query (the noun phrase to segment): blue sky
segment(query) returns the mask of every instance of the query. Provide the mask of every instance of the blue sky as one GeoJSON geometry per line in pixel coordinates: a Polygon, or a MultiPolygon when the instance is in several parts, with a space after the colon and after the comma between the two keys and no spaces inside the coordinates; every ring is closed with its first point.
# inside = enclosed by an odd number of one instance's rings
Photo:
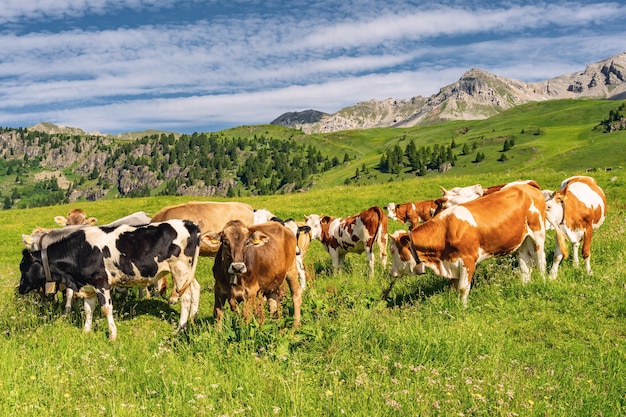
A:
{"type": "Polygon", "coordinates": [[[155,129],[185,133],[215,131],[234,126],[267,123],[285,112],[312,109],[333,113],[349,105],[372,99],[427,97],[459,79],[466,70],[477,67],[501,76],[532,82],[582,70],[586,65],[626,51],[626,6],[620,1],[470,1],[326,0],[319,1],[193,0],[4,0],[0,12],[0,126],[26,127],[42,121],[81,128],[89,132],[114,133],[155,129]]]}

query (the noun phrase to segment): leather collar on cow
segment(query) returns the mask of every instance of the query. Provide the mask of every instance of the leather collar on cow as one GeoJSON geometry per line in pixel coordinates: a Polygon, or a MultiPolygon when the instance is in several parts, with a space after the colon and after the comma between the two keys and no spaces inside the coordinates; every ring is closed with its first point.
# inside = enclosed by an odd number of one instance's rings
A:
{"type": "Polygon", "coordinates": [[[50,269],[49,263],[48,259],[47,248],[41,250],[42,267],[43,266],[47,285],[46,283],[45,291],[47,294],[51,294],[55,292],[55,284],[50,285],[47,283],[52,283],[52,279],[50,269]]]}
{"type": "Polygon", "coordinates": [[[417,265],[421,264],[422,262],[419,257],[415,248],[411,235],[409,233],[410,241],[410,247],[411,253],[417,265]]]}

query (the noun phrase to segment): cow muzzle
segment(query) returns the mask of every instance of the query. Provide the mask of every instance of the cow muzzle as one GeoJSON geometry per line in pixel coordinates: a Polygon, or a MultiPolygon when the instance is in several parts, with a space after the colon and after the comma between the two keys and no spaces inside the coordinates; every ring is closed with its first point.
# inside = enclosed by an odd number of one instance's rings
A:
{"type": "Polygon", "coordinates": [[[228,271],[231,274],[243,274],[247,272],[247,268],[244,262],[234,262],[230,264],[228,271]]]}

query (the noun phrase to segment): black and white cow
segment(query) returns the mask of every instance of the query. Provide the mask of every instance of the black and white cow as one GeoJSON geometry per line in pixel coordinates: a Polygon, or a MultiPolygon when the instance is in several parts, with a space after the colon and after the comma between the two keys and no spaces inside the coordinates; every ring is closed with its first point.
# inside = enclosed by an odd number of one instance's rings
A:
{"type": "MultiPolygon", "coordinates": [[[[22,242],[29,251],[40,250],[55,242],[60,241],[76,231],[87,226],[86,222],[85,224],[74,224],[60,228],[48,229],[39,227],[35,228],[30,235],[22,234],[22,242]]],[[[139,211],[116,220],[101,227],[117,227],[123,225],[138,226],[148,224],[151,220],[144,211],[139,211]]],[[[73,291],[69,288],[59,288],[65,291],[65,310],[66,314],[70,312],[72,307],[73,291]]],[[[52,282],[45,287],[45,294],[50,295],[56,293],[57,289],[56,283],[52,282]]],[[[165,289],[157,288],[159,292],[163,293],[165,289]]],[[[145,290],[146,295],[151,294],[145,290]]]]}
{"type": "Polygon", "coordinates": [[[171,273],[177,290],[181,295],[181,312],[179,322],[179,329],[185,328],[188,321],[196,316],[199,304],[200,286],[195,277],[201,236],[199,227],[193,222],[182,220],[171,220],[137,227],[126,225],[111,227],[87,226],[76,230],[65,238],[37,251],[24,250],[20,267],[21,279],[18,291],[23,294],[42,287],[47,282],[53,281],[79,292],[85,299],[85,331],[91,331],[93,309],[97,298],[108,323],[110,341],[116,339],[117,331],[113,318],[113,309],[110,291],[112,287],[145,286],[155,282],[164,275],[171,273]]]}

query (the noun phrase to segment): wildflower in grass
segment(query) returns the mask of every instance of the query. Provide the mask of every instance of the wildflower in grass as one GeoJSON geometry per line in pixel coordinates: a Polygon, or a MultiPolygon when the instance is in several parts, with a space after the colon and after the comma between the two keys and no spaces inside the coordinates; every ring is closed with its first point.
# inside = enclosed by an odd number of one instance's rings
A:
{"type": "Polygon", "coordinates": [[[397,410],[401,409],[403,407],[395,400],[391,399],[387,399],[386,401],[386,405],[397,410]]]}
{"type": "Polygon", "coordinates": [[[277,406],[272,406],[273,412],[275,414],[279,414],[280,410],[281,412],[281,407],[277,406]]]}
{"type": "Polygon", "coordinates": [[[332,397],[333,396],[333,392],[330,390],[326,390],[325,394],[327,398],[328,397],[332,397]]]}

